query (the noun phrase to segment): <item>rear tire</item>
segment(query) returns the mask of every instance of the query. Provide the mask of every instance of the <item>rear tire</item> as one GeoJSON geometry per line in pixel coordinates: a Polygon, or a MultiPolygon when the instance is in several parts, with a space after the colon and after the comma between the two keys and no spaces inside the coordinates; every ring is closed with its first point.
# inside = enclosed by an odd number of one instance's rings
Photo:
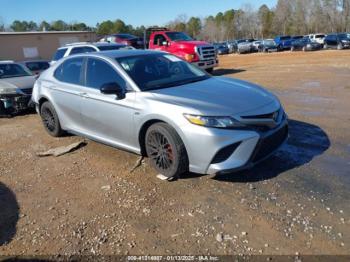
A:
{"type": "Polygon", "coordinates": [[[46,130],[50,135],[54,137],[58,137],[63,136],[64,132],[61,128],[61,127],[58,116],[52,104],[48,101],[43,103],[40,109],[40,113],[43,124],[46,130]]]}
{"type": "Polygon", "coordinates": [[[189,167],[189,163],[187,153],[184,144],[181,139],[177,133],[172,127],[165,123],[157,123],[148,128],[146,133],[145,140],[145,145],[146,151],[150,161],[152,167],[158,172],[166,177],[171,178],[177,178],[188,171],[189,167]]]}

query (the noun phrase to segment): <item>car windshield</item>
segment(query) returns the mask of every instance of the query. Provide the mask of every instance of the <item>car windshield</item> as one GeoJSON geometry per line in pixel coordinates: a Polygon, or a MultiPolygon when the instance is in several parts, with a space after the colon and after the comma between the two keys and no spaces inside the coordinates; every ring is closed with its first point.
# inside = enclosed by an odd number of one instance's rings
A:
{"type": "Polygon", "coordinates": [[[132,35],[126,34],[120,34],[116,36],[121,39],[131,39],[138,38],[132,35]]]}
{"type": "Polygon", "coordinates": [[[210,76],[196,67],[170,54],[148,54],[146,55],[142,55],[126,57],[116,58],[117,61],[143,92],[144,91],[167,88],[205,80],[211,77],[210,76]]]}
{"type": "Polygon", "coordinates": [[[324,38],[326,36],[324,35],[316,35],[315,38],[324,38]]]}
{"type": "Polygon", "coordinates": [[[275,45],[275,44],[274,40],[265,40],[264,43],[266,45],[275,45]]]}
{"type": "Polygon", "coordinates": [[[118,50],[121,49],[133,49],[132,47],[125,45],[105,45],[103,46],[98,46],[98,49],[101,51],[118,50]]]}
{"type": "Polygon", "coordinates": [[[167,32],[166,35],[173,41],[192,41],[193,39],[189,36],[186,34],[182,32],[167,32]]]}
{"type": "Polygon", "coordinates": [[[289,36],[283,36],[285,37],[280,37],[280,40],[288,40],[292,38],[289,36]]]}
{"type": "Polygon", "coordinates": [[[349,35],[347,34],[340,34],[338,35],[339,39],[343,40],[350,39],[349,35]]]}
{"type": "Polygon", "coordinates": [[[38,62],[26,62],[25,65],[28,66],[26,67],[32,71],[37,71],[46,70],[50,66],[48,62],[40,61],[38,62]]]}
{"type": "Polygon", "coordinates": [[[18,77],[29,76],[33,75],[30,72],[23,67],[17,64],[0,64],[0,79],[18,77]]]}

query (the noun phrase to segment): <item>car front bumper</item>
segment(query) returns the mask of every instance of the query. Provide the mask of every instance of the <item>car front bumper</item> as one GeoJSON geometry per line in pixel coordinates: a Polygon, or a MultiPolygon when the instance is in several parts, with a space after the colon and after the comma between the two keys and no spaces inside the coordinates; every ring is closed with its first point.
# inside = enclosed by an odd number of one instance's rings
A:
{"type": "Polygon", "coordinates": [[[33,105],[31,99],[31,95],[14,94],[12,95],[0,95],[0,104],[1,102],[0,109],[0,114],[6,115],[18,113],[27,109],[33,107],[33,105]]]}
{"type": "Polygon", "coordinates": [[[268,131],[262,132],[250,130],[233,130],[209,128],[197,127],[195,129],[192,127],[188,134],[184,129],[187,138],[186,145],[190,162],[190,171],[196,173],[206,174],[210,175],[222,173],[228,173],[252,167],[265,159],[275,152],[286,140],[288,136],[288,124],[287,119],[284,119],[277,128],[268,131]]]}
{"type": "Polygon", "coordinates": [[[208,60],[196,62],[191,63],[202,69],[207,69],[217,67],[219,62],[218,59],[211,59],[213,60],[208,60]]]}

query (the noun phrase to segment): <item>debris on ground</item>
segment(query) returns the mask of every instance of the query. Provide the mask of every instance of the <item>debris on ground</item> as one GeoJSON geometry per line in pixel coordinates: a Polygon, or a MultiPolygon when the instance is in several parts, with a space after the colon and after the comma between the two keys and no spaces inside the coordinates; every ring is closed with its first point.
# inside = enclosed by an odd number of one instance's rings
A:
{"type": "Polygon", "coordinates": [[[37,156],[42,157],[53,156],[58,157],[74,151],[87,145],[88,144],[84,141],[80,141],[67,146],[63,146],[51,149],[45,152],[41,152],[37,153],[37,156]]]}
{"type": "Polygon", "coordinates": [[[132,173],[137,169],[146,163],[145,162],[145,161],[143,156],[142,156],[140,157],[139,157],[132,169],[131,168],[130,173],[132,173]]]}

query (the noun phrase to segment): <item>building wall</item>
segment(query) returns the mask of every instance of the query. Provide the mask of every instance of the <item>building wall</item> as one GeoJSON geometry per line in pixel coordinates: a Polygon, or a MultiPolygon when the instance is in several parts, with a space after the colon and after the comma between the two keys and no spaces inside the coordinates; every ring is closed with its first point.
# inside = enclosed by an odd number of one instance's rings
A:
{"type": "Polygon", "coordinates": [[[35,59],[41,59],[50,60],[57,48],[65,44],[75,42],[95,42],[97,37],[95,32],[42,32],[14,33],[10,33],[0,33],[0,60],[12,60],[19,61],[35,59]]]}

